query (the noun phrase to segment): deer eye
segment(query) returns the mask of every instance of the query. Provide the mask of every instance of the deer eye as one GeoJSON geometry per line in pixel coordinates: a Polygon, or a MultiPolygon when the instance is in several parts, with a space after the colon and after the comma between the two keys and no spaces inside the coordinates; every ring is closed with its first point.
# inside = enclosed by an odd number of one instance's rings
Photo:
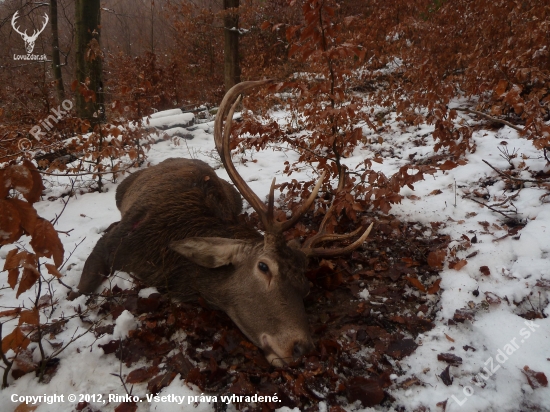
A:
{"type": "Polygon", "coordinates": [[[259,262],[258,265],[258,269],[264,273],[268,273],[269,272],[269,268],[267,264],[263,262],[259,262]]]}

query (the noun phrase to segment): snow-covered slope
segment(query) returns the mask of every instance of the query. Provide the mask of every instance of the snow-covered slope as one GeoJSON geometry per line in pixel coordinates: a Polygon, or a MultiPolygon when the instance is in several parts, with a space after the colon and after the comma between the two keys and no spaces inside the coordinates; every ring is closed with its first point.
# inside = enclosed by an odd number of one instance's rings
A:
{"type": "MultiPolygon", "coordinates": [[[[452,237],[451,247],[458,245],[463,236],[478,239],[468,250],[457,251],[457,257],[468,261],[460,270],[446,268],[441,271],[441,300],[435,328],[417,338],[418,350],[400,361],[404,376],[392,376],[394,384],[387,390],[395,399],[394,405],[408,410],[444,410],[437,403],[447,401],[445,411],[550,411],[550,387],[539,387],[527,378],[530,370],[550,375],[550,204],[541,200],[542,190],[527,182],[512,202],[525,226],[512,235],[503,229],[501,216],[465,197],[475,190],[484,190],[492,203],[506,198],[505,183],[483,160],[502,170],[510,166],[498,153],[503,143],[522,154],[533,170],[545,169],[545,161],[527,140],[519,138],[514,130],[505,127],[497,132],[484,129],[473,133],[477,151],[466,156],[468,163],[446,172],[440,172],[415,185],[415,190],[403,189],[405,200],[390,211],[401,220],[426,223],[439,222],[439,231],[452,237]],[[450,353],[462,358],[462,362],[447,371],[454,380],[448,387],[444,382],[447,363],[437,360],[440,353],[450,353]],[[464,322],[453,321],[456,310],[469,310],[472,317],[464,322]],[[530,311],[543,314],[547,318],[528,320],[524,317],[530,311]],[[414,385],[406,385],[414,377],[420,382],[414,385]],[[494,177],[493,185],[484,184],[489,177],[494,177]]],[[[74,411],[79,399],[68,401],[69,394],[103,395],[89,403],[97,410],[112,411],[120,402],[114,399],[110,403],[108,396],[126,393],[117,374],[126,375],[130,371],[111,354],[106,355],[96,345],[108,342],[113,337],[105,336],[97,339],[90,332],[74,342],[61,355],[58,369],[48,384],[38,384],[34,372],[15,380],[10,376],[10,386],[0,391],[0,410],[12,412],[21,402],[20,396],[64,395],[64,401],[50,404],[41,399],[35,411],[74,411]]],[[[104,230],[120,217],[114,199],[116,184],[108,183],[106,193],[79,194],[70,199],[56,226],[58,230],[71,232],[67,235],[61,234],[67,256],[73,252],[63,270],[63,283],[74,287],[78,282],[84,262],[104,230]]],[[[357,150],[346,162],[355,165],[375,150],[383,155],[391,150],[394,156],[375,166],[389,175],[408,162],[409,155],[416,153],[416,160],[433,155],[433,144],[427,136],[425,147],[412,144],[413,137],[425,136],[432,130],[427,126],[399,130],[394,123],[393,128],[384,134],[382,141],[357,150]]],[[[153,145],[148,155],[151,163],[156,164],[170,157],[189,157],[202,159],[216,169],[220,177],[227,179],[215,152],[211,124],[202,124],[189,133],[193,139],[163,141],[153,145]]],[[[261,152],[246,153],[256,161],[243,163],[235,161],[238,171],[260,198],[266,198],[272,177],[276,176],[279,184],[290,179],[282,173],[285,161],[297,161],[297,154],[291,151],[267,149],[261,152]]],[[[44,345],[46,351],[54,351],[57,343],[65,343],[88,327],[75,312],[85,309],[85,296],[71,302],[66,300],[66,287],[52,281],[51,286],[57,304],[51,318],[71,317],[63,330],[44,345]]],[[[146,401],[138,403],[138,411],[213,410],[211,404],[199,402],[201,393],[176,378],[159,395],[173,395],[170,402],[146,401]],[[199,396],[196,407],[187,402],[188,396],[199,396]],[[175,396],[187,396],[181,406],[177,404],[175,396]]],[[[64,198],[58,197],[69,188],[67,179],[53,177],[48,179],[44,200],[34,205],[41,216],[51,219],[61,212],[64,198]]],[[[33,289],[16,299],[3,272],[0,302],[2,310],[24,304],[28,307],[34,294],[33,289]]],[[[150,125],[172,127],[188,120],[189,116],[176,110],[157,114],[150,120],[150,125]]],[[[117,319],[114,333],[122,337],[140,324],[128,312],[117,319]]],[[[131,282],[128,276],[121,274],[112,281],[125,289],[131,282]]],[[[147,384],[136,384],[133,390],[134,394],[145,398],[147,384]]],[[[4,318],[3,333],[4,337],[16,324],[4,318]]],[[[300,174],[293,174],[293,179],[309,179],[307,168],[300,174]]],[[[85,316],[93,320],[101,316],[97,310],[90,310],[85,316]]],[[[3,247],[0,252],[0,266],[11,247],[3,247]]],[[[350,411],[363,409],[359,404],[347,406],[350,411]]],[[[321,401],[320,410],[328,405],[321,401]]],[[[364,410],[383,410],[377,407],[364,410]]],[[[33,354],[38,361],[38,350],[33,354]]]]}

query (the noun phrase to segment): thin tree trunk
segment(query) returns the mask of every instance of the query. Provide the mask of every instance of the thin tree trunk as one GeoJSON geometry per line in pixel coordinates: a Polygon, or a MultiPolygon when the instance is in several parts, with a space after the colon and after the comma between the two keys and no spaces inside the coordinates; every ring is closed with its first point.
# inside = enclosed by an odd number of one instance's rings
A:
{"type": "Polygon", "coordinates": [[[239,4],[239,0],[224,0],[223,3],[225,13],[224,18],[224,73],[225,86],[226,92],[234,85],[240,82],[239,42],[238,22],[239,20],[238,10],[239,4]]]}
{"type": "Polygon", "coordinates": [[[58,23],[57,0],[50,0],[50,19],[52,35],[52,66],[53,76],[56,82],[56,90],[58,99],[58,103],[62,103],[65,97],[65,93],[62,75],[59,46],[58,23]]]}
{"type": "Polygon", "coordinates": [[[154,0],[151,0],[151,26],[150,35],[151,49],[151,53],[154,54],[154,0]]]}
{"type": "Polygon", "coordinates": [[[76,76],[79,85],[76,91],[76,108],[78,116],[84,119],[88,119],[92,125],[99,123],[104,119],[104,99],[102,77],[102,54],[99,46],[100,36],[100,0],[75,0],[75,32],[76,76]],[[85,92],[81,93],[80,88],[82,84],[86,84],[89,90],[94,93],[85,92]]]}

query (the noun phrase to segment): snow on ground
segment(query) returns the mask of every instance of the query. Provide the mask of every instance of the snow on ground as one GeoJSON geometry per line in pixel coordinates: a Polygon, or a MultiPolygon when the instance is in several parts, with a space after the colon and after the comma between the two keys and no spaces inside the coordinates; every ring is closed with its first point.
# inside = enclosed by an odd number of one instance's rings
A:
{"type": "MultiPolygon", "coordinates": [[[[445,268],[441,273],[441,307],[434,329],[417,338],[418,349],[400,362],[404,376],[394,376],[394,386],[387,391],[396,399],[395,406],[403,406],[408,412],[424,406],[432,411],[443,410],[436,404],[447,400],[446,411],[512,411],[527,410],[550,411],[550,387],[531,388],[523,371],[525,366],[550,378],[550,291],[537,286],[537,281],[550,281],[550,204],[540,202],[541,190],[527,182],[513,202],[526,226],[514,236],[505,236],[501,216],[464,197],[480,187],[484,179],[498,176],[481,160],[486,160],[499,169],[507,169],[509,165],[499,154],[498,147],[514,148],[525,158],[532,170],[544,170],[545,162],[529,141],[519,138],[514,130],[506,127],[497,132],[485,130],[473,132],[477,150],[467,156],[468,163],[446,172],[440,172],[415,185],[415,191],[403,188],[404,202],[392,208],[391,213],[406,221],[418,221],[430,227],[430,222],[441,222],[438,229],[453,240],[449,247],[457,246],[464,235],[478,238],[470,249],[456,252],[459,258],[467,260],[468,264],[459,270],[445,268]],[[450,368],[454,383],[447,387],[440,376],[448,364],[437,360],[439,353],[451,353],[462,358],[462,364],[450,368]],[[457,309],[475,309],[475,320],[453,325],[448,323],[457,309]],[[529,321],[517,315],[530,310],[529,304],[548,317],[529,321]],[[400,385],[415,376],[423,385],[400,385]],[[501,303],[487,304],[486,293],[501,303]],[[480,271],[482,266],[489,267],[489,277],[480,271]],[[527,301],[531,302],[517,307],[513,302],[527,301]]],[[[40,403],[36,411],[73,411],[79,399],[73,402],[66,400],[69,394],[103,394],[102,399],[90,403],[101,410],[112,411],[120,402],[104,402],[109,394],[125,395],[120,379],[112,374],[126,374],[130,371],[111,354],[106,356],[97,345],[112,338],[107,336],[96,341],[93,334],[85,334],[59,355],[61,365],[48,384],[38,384],[34,372],[14,381],[10,376],[10,386],[0,392],[0,410],[8,412],[15,410],[20,396],[64,395],[65,403],[40,403]]],[[[79,194],[70,199],[57,224],[58,230],[71,231],[68,235],[61,235],[67,256],[74,250],[63,270],[65,284],[73,287],[77,284],[85,261],[103,231],[120,216],[114,201],[116,184],[108,183],[106,193],[79,194]]],[[[393,123],[393,129],[384,133],[382,143],[370,143],[367,148],[359,149],[345,162],[354,166],[377,150],[385,159],[384,163],[372,165],[388,175],[407,162],[411,154],[418,160],[433,155],[432,129],[425,125],[401,131],[393,123]],[[421,147],[412,143],[416,138],[425,141],[421,147]]],[[[154,144],[148,154],[150,163],[156,164],[170,157],[191,157],[203,160],[216,169],[220,177],[228,179],[215,152],[211,124],[198,124],[192,131],[185,130],[193,139],[174,139],[154,144]]],[[[271,179],[276,176],[279,183],[290,179],[282,174],[285,161],[297,161],[297,154],[291,151],[267,149],[261,152],[248,152],[243,155],[256,161],[241,163],[235,158],[236,168],[261,199],[266,197],[271,179]]],[[[63,197],[49,202],[48,197],[57,197],[68,189],[66,178],[51,178],[43,200],[35,205],[40,215],[48,219],[54,218],[63,209],[63,197]]],[[[52,318],[74,315],[76,308],[85,309],[85,296],[70,302],[65,299],[66,288],[53,281],[54,297],[59,303],[52,318]]],[[[17,301],[3,273],[0,303],[2,310],[24,304],[30,307],[34,291],[25,292],[17,301]]],[[[190,120],[189,114],[173,110],[155,114],[149,122],[162,128],[179,127],[190,120]]],[[[51,343],[68,342],[74,334],[78,335],[88,327],[77,317],[73,317],[51,343]]],[[[158,395],[166,396],[201,396],[198,391],[177,378],[158,395]]],[[[139,403],[139,411],[195,410],[186,401],[181,405],[153,401],[139,403]]],[[[140,326],[130,313],[124,313],[116,321],[114,334],[125,337],[129,330],[140,326]]],[[[484,189],[493,201],[506,198],[504,183],[500,178],[484,189]]],[[[145,398],[146,384],[134,385],[133,394],[145,398]]],[[[130,284],[129,277],[122,275],[112,281],[124,288],[130,284]]],[[[305,168],[300,174],[293,174],[292,179],[310,179],[310,170],[305,168]]],[[[357,405],[348,405],[347,410],[382,410],[381,407],[363,409],[357,405]]],[[[4,324],[4,337],[15,325],[15,320],[4,324]]],[[[196,410],[213,410],[209,404],[200,402],[196,410]]],[[[0,265],[11,246],[0,250],[0,265]]],[[[368,284],[360,297],[369,299],[368,284]]],[[[141,295],[146,296],[155,290],[141,290],[141,295]]],[[[53,347],[46,343],[45,350],[51,352],[53,347]]],[[[320,410],[327,410],[327,405],[320,403],[320,410]]],[[[367,137],[373,132],[365,128],[364,133],[367,137]]],[[[91,319],[98,314],[91,311],[88,315],[91,319]]]]}

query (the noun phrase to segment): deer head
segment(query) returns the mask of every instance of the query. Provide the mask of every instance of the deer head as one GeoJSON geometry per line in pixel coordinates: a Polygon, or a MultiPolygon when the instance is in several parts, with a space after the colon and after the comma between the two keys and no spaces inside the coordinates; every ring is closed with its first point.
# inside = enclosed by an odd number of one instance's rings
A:
{"type": "Polygon", "coordinates": [[[271,185],[267,205],[253,192],[236,170],[232,162],[229,143],[233,114],[243,92],[255,87],[272,82],[271,80],[240,83],[228,91],[221,104],[214,124],[214,134],[216,147],[229,176],[238,190],[258,214],[265,230],[263,241],[217,238],[187,238],[173,243],[172,248],[200,266],[213,268],[232,264],[235,268],[234,278],[209,283],[219,285],[204,293],[205,298],[224,310],[247,336],[254,343],[264,351],[267,358],[272,364],[280,366],[309,352],[313,347],[303,302],[303,298],[309,293],[309,283],[304,275],[308,256],[333,256],[353,250],[363,243],[372,228],[372,224],[357,241],[345,248],[329,249],[313,247],[315,243],[349,237],[358,233],[361,229],[347,235],[327,235],[324,230],[330,209],[317,235],[299,248],[286,243],[283,233],[295,225],[299,218],[311,208],[324,179],[323,173],[308,198],[294,215],[284,222],[277,222],[274,217],[274,196],[275,178],[271,185]],[[218,287],[223,288],[226,293],[219,293],[218,287]],[[223,120],[227,115],[224,128],[223,120]]]}
{"type": "Polygon", "coordinates": [[[31,54],[34,50],[35,42],[38,36],[45,28],[49,20],[49,18],[47,14],[44,15],[44,22],[42,27],[39,31],[35,30],[31,36],[27,35],[27,31],[21,32],[17,26],[16,28],[16,21],[19,17],[19,10],[13,15],[11,23],[13,28],[17,33],[21,35],[25,43],[25,47],[27,52],[27,54],[31,54]]]}

